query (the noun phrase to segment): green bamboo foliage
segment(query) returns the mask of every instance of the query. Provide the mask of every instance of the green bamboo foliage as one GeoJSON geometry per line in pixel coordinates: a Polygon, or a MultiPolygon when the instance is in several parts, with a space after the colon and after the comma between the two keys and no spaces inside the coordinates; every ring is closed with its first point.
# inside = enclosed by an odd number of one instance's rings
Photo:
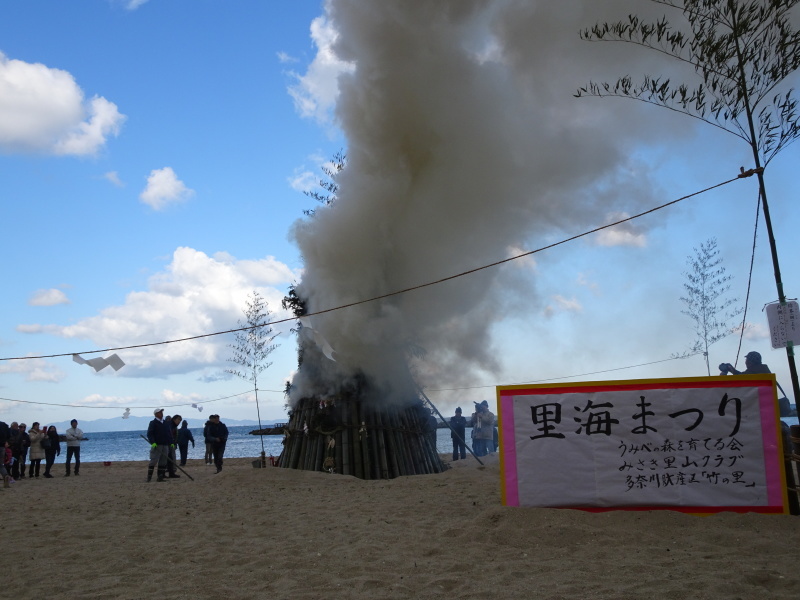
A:
{"type": "Polygon", "coordinates": [[[577,91],[576,96],[621,97],[642,101],[685,114],[726,131],[744,140],[756,150],[764,167],[784,148],[800,135],[794,89],[778,91],[779,86],[800,66],[800,33],[791,27],[790,12],[799,0],[650,0],[681,12],[686,21],[676,28],[665,16],[654,23],[646,22],[633,15],[616,23],[599,23],[580,32],[581,39],[594,42],[609,41],[627,42],[659,52],[693,67],[699,81],[695,83],[677,83],[662,77],[645,75],[640,83],[635,84],[630,76],[620,77],[615,83],[591,82],[577,91]]]}

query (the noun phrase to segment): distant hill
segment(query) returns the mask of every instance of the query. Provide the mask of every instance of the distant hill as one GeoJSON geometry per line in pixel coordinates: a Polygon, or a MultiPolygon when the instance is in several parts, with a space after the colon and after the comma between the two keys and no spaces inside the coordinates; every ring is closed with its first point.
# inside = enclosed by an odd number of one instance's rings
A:
{"type": "MultiPolygon", "coordinates": [[[[90,421],[80,420],[78,426],[84,433],[97,432],[128,431],[145,431],[153,417],[132,416],[125,420],[120,417],[99,419],[90,421]]],[[[220,420],[229,427],[240,426],[258,426],[258,421],[254,420],[223,419],[220,420]]],[[[189,423],[189,427],[193,429],[202,428],[207,420],[207,416],[195,415],[197,416],[187,415],[186,419],[189,423]]],[[[70,426],[69,420],[60,422],[46,423],[46,425],[54,425],[61,434],[70,426]]],[[[285,421],[285,418],[279,419],[262,421],[262,427],[268,427],[277,422],[285,421]]]]}

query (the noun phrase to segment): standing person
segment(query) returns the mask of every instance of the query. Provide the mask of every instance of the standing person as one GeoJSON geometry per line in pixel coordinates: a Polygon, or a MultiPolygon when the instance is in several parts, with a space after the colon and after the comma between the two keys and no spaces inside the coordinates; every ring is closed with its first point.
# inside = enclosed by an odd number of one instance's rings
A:
{"type": "Polygon", "coordinates": [[[211,415],[210,419],[210,423],[208,427],[206,441],[211,443],[214,463],[216,467],[215,473],[219,473],[222,470],[224,453],[228,436],[228,430],[225,424],[220,421],[219,415],[211,415]]]}
{"type": "Polygon", "coordinates": [[[488,401],[485,400],[480,403],[476,403],[476,411],[472,416],[472,422],[475,454],[478,456],[484,456],[494,450],[493,445],[494,415],[488,409],[488,401]]]}
{"type": "Polygon", "coordinates": [[[462,416],[462,410],[459,406],[455,411],[455,415],[450,419],[451,435],[453,446],[453,461],[460,459],[466,459],[466,445],[465,440],[466,422],[466,418],[462,416]]]}
{"type": "Polygon", "coordinates": [[[188,454],[188,446],[190,441],[193,449],[195,446],[195,441],[192,432],[188,428],[188,421],[183,420],[181,427],[178,431],[177,436],[177,442],[180,453],[180,466],[185,466],[188,454]]]}
{"type": "Polygon", "coordinates": [[[55,426],[49,426],[47,430],[46,436],[43,440],[42,444],[44,448],[45,452],[46,467],[43,476],[46,478],[50,478],[54,477],[50,473],[51,468],[55,461],[56,456],[60,455],[60,440],[55,426]]]}
{"type": "Polygon", "coordinates": [[[41,460],[45,458],[45,450],[41,443],[46,437],[46,432],[39,430],[39,422],[34,422],[29,432],[30,450],[30,464],[28,474],[29,477],[39,477],[41,460]]]}
{"type": "Polygon", "coordinates": [[[12,453],[8,440],[6,440],[0,450],[2,453],[2,458],[0,458],[0,477],[2,477],[4,488],[8,488],[13,480],[10,474],[11,463],[13,462],[12,453]]]}
{"type": "Polygon", "coordinates": [[[148,465],[147,483],[151,481],[154,469],[157,467],[157,482],[164,482],[169,453],[169,448],[173,443],[170,427],[163,417],[163,409],[159,408],[154,410],[154,419],[150,422],[147,433],[147,438],[151,445],[150,456],[150,461],[148,465]]]}
{"type": "Polygon", "coordinates": [[[496,422],[494,413],[489,410],[488,401],[485,400],[481,402],[482,409],[480,417],[481,423],[481,434],[484,441],[485,454],[494,453],[495,451],[494,441],[495,437],[494,435],[496,422]]]}
{"type": "Polygon", "coordinates": [[[74,456],[75,462],[74,475],[79,477],[80,463],[80,445],[83,438],[83,434],[82,430],[78,428],[78,421],[74,419],[70,421],[71,427],[67,429],[65,433],[67,449],[66,458],[66,469],[65,476],[70,476],[71,464],[72,457],[74,456]]]}
{"type": "Polygon", "coordinates": [[[28,452],[30,445],[30,438],[26,430],[27,426],[25,423],[20,423],[19,427],[20,431],[20,451],[18,455],[16,455],[20,473],[19,472],[20,479],[25,478],[26,474],[26,463],[28,452]]]}
{"type": "Polygon", "coordinates": [[[213,414],[211,415],[204,425],[204,429],[205,453],[205,464],[209,465],[213,463],[213,444],[209,441],[208,430],[212,423],[213,414]]]}
{"type": "Polygon", "coordinates": [[[10,465],[11,469],[10,475],[15,480],[20,478],[19,464],[18,455],[19,455],[22,441],[22,433],[17,422],[13,421],[10,426],[8,442],[12,457],[12,460],[10,465]]]}
{"type": "Polygon", "coordinates": [[[176,444],[177,440],[178,426],[182,420],[182,418],[179,414],[171,417],[167,416],[165,420],[169,426],[173,442],[169,445],[167,468],[168,474],[168,478],[178,478],[181,476],[176,473],[176,444]]]}

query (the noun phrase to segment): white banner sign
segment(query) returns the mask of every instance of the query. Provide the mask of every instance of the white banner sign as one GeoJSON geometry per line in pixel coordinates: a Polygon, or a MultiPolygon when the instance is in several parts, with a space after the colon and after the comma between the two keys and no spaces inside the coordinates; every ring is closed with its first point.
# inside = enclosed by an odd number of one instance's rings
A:
{"type": "Polygon", "coordinates": [[[789,301],[784,304],[776,303],[771,303],[766,306],[766,311],[771,337],[772,349],[785,348],[788,341],[796,345],[800,345],[800,313],[797,301],[789,301]]]}
{"type": "Polygon", "coordinates": [[[785,494],[773,375],[650,380],[505,387],[498,388],[504,504],[515,506],[567,507],[599,510],[613,508],[671,508],[688,512],[718,512],[724,510],[771,512],[785,512],[785,494]]]}

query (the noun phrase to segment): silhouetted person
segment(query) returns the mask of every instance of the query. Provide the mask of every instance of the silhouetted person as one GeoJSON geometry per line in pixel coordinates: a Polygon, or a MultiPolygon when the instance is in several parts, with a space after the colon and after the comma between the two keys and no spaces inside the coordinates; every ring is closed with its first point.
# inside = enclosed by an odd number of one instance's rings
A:
{"type": "Polygon", "coordinates": [[[723,363],[718,366],[722,375],[728,374],[737,375],[764,374],[771,373],[768,366],[762,363],[762,358],[759,352],[751,351],[745,357],[745,361],[746,371],[738,371],[729,363],[723,363]]]}
{"type": "Polygon", "coordinates": [[[466,458],[466,445],[465,441],[466,423],[466,418],[462,416],[462,410],[459,406],[455,411],[455,415],[450,419],[451,435],[453,446],[453,461],[466,458]]]}

